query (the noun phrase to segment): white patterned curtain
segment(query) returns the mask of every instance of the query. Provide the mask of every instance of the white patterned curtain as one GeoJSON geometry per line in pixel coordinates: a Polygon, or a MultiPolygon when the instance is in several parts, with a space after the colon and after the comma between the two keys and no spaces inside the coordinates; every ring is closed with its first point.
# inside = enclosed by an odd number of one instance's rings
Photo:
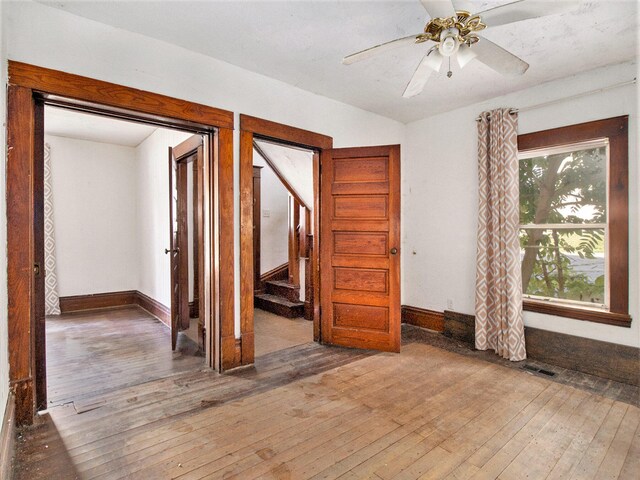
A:
{"type": "Polygon", "coordinates": [[[478,152],[479,206],[476,283],[476,306],[475,345],[478,350],[492,349],[501,356],[512,361],[519,361],[526,358],[522,304],[520,249],[518,237],[519,217],[519,186],[517,144],[517,114],[510,113],[510,109],[499,109],[481,114],[478,124],[478,152]]]}
{"type": "Polygon", "coordinates": [[[44,228],[45,240],[44,244],[45,248],[45,315],[58,315],[61,313],[60,308],[56,272],[55,241],[53,218],[53,202],[51,172],[51,152],[50,145],[45,143],[44,150],[44,228]]]}

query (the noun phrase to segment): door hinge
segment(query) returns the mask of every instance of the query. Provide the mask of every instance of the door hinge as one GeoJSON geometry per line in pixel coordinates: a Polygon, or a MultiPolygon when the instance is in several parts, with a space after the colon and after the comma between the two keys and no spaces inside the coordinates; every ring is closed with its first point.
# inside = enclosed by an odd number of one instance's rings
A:
{"type": "Polygon", "coordinates": [[[40,276],[40,265],[39,263],[35,263],[33,269],[35,277],[36,276],[40,276]]]}

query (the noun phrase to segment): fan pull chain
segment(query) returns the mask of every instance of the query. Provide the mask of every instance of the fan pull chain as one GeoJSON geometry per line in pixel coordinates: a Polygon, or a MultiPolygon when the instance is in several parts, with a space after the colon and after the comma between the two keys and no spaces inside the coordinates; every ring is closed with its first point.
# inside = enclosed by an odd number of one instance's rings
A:
{"type": "Polygon", "coordinates": [[[451,64],[451,57],[448,57],[448,68],[447,77],[450,78],[452,77],[451,64]]]}

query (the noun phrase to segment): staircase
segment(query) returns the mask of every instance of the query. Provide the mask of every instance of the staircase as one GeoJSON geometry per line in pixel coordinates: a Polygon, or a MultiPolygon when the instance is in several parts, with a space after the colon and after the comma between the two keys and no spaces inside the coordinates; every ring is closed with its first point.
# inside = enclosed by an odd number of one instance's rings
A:
{"type": "Polygon", "coordinates": [[[254,307],[288,318],[295,318],[304,316],[304,303],[299,301],[299,293],[300,287],[295,286],[284,280],[271,280],[263,282],[264,292],[254,294],[254,307]]]}

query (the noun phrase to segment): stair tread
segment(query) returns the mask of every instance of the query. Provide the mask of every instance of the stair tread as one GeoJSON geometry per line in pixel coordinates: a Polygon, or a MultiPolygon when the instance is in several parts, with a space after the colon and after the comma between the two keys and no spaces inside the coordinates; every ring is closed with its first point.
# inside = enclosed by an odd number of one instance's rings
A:
{"type": "Polygon", "coordinates": [[[270,294],[265,293],[261,294],[258,294],[254,296],[266,301],[270,301],[276,303],[289,307],[293,307],[304,306],[304,302],[292,302],[282,297],[270,294]]]}
{"type": "Polygon", "coordinates": [[[280,287],[285,288],[298,290],[301,288],[298,286],[296,286],[284,280],[270,280],[272,281],[267,281],[263,283],[269,284],[280,287]]]}

